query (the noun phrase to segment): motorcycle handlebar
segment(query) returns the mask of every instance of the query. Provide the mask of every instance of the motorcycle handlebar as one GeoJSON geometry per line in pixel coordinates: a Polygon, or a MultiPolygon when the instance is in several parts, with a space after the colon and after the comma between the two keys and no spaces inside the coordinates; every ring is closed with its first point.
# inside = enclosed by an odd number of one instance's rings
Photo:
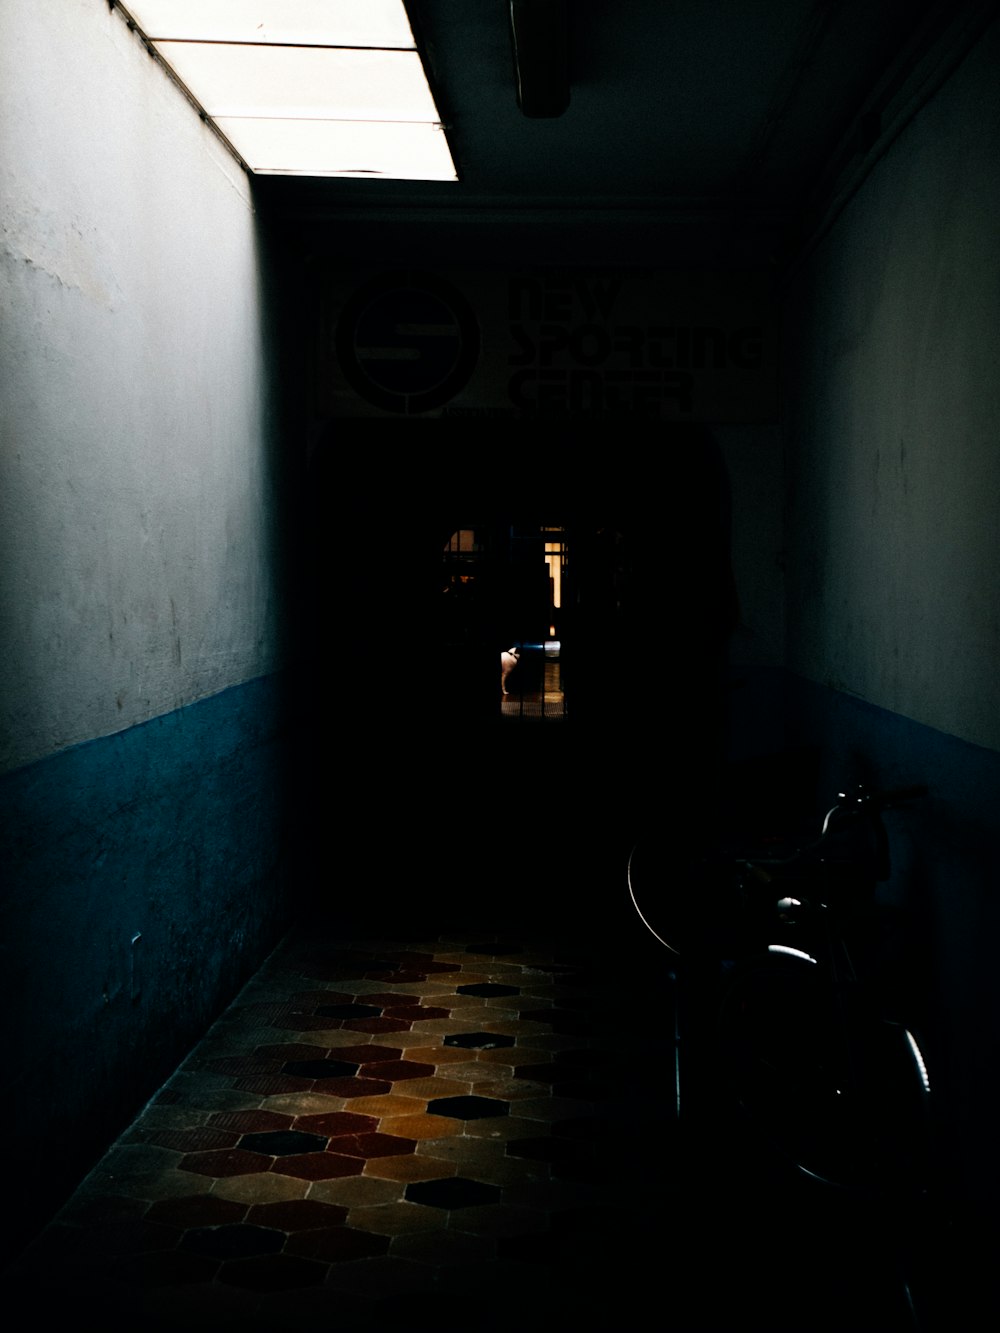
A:
{"type": "Polygon", "coordinates": [[[901,802],[924,797],[929,793],[925,785],[915,785],[903,788],[884,790],[871,790],[859,785],[853,794],[842,792],[838,794],[838,801],[851,801],[859,805],[875,806],[880,809],[887,808],[901,802]]]}

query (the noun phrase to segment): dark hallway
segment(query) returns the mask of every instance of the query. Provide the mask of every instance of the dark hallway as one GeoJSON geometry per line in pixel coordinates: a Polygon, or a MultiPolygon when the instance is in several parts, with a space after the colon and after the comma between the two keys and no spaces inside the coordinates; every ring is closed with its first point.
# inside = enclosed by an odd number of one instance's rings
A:
{"type": "MultiPolygon", "coordinates": [[[[1000,24],[996,0],[639,0],[613,7],[596,0],[59,0],[3,0],[0,39],[0,1008],[4,1015],[6,1283],[16,1305],[87,1328],[549,1328],[961,1333],[995,1326],[1000,1138],[996,1135],[1000,846],[1000,317],[1000,24]],[[702,907],[701,854],[811,823],[856,785],[925,790],[919,808],[892,811],[890,872],[871,890],[873,918],[906,922],[889,960],[927,1056],[931,1184],[901,1206],[814,1188],[749,1143],[722,1103],[710,1034],[730,954],[676,972],[694,1018],[684,1117],[677,1118],[672,958],[643,926],[627,896],[626,865],[636,839],[656,848],[655,897],[702,907]]],[[[778,1035],[808,1028],[779,990],[778,1035]]]]}

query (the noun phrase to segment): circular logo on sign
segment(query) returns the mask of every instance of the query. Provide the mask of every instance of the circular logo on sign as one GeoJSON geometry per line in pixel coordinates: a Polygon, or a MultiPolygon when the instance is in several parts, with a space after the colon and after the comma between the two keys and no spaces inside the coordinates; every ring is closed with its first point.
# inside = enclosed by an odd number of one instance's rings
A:
{"type": "Polygon", "coordinates": [[[427,274],[395,273],[367,283],[348,299],[337,324],[336,347],[339,364],[351,387],[366,401],[390,413],[409,414],[426,412],[447,403],[466,385],[476,365],[480,344],[479,327],[471,308],[460,293],[440,279],[427,274]]]}

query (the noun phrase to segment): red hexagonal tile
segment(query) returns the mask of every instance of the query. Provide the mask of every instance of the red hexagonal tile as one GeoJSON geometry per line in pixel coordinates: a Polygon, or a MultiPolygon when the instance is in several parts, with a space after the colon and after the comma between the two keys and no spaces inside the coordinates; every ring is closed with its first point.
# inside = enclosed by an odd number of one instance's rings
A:
{"type": "Polygon", "coordinates": [[[342,1111],[341,1112],[315,1113],[295,1117],[295,1128],[300,1131],[325,1135],[329,1138],[371,1132],[377,1129],[378,1123],[377,1117],[342,1111]]]}
{"type": "Polygon", "coordinates": [[[207,1176],[224,1177],[268,1171],[273,1158],[235,1148],[234,1149],[193,1153],[185,1156],[179,1164],[179,1169],[207,1176]]]}
{"type": "Polygon", "coordinates": [[[208,1119],[209,1124],[220,1128],[233,1130],[236,1134],[275,1131],[291,1127],[294,1117],[290,1115],[266,1110],[219,1111],[211,1114],[208,1119]]]}
{"type": "Polygon", "coordinates": [[[385,1017],[413,1022],[425,1020],[446,1018],[450,1017],[451,1010],[443,1008],[418,1005],[398,1005],[386,1006],[383,1011],[385,1017]]]}
{"type": "Polygon", "coordinates": [[[257,1204],[251,1207],[246,1218],[247,1224],[276,1229],[290,1233],[300,1231],[340,1226],[347,1220],[348,1208],[309,1199],[297,1199],[257,1204]]]}
{"type": "Polygon", "coordinates": [[[327,1230],[300,1233],[290,1238],[286,1246],[286,1253],[299,1255],[324,1262],[346,1262],[383,1254],[388,1250],[390,1238],[345,1227],[327,1230]]]}
{"type": "Polygon", "coordinates": [[[313,1081],[280,1073],[254,1076],[234,1080],[232,1086],[234,1090],[249,1092],[264,1096],[276,1095],[293,1092],[310,1091],[313,1081]]]}
{"type": "Polygon", "coordinates": [[[201,1067],[217,1073],[232,1075],[236,1077],[269,1073],[280,1067],[276,1060],[242,1055],[218,1057],[205,1062],[201,1067]]]}
{"type": "Polygon", "coordinates": [[[435,1066],[407,1060],[400,1060],[393,1062],[381,1062],[371,1067],[362,1066],[359,1072],[360,1076],[369,1076],[387,1080],[391,1082],[403,1081],[409,1079],[434,1076],[435,1066]]]}
{"type": "Polygon", "coordinates": [[[259,1292],[292,1290],[299,1288],[318,1285],[324,1281],[327,1269],[324,1264],[282,1254],[272,1254],[225,1263],[219,1271],[218,1280],[228,1285],[259,1292]]]}
{"type": "Polygon", "coordinates": [[[336,1141],[336,1152],[367,1159],[371,1158],[409,1154],[415,1152],[416,1142],[407,1138],[375,1132],[358,1135],[336,1141]]]}
{"type": "Polygon", "coordinates": [[[372,1078],[354,1076],[339,1079],[321,1080],[315,1087],[316,1092],[346,1099],[352,1099],[360,1097],[381,1095],[390,1091],[392,1086],[388,1081],[372,1078]]]}
{"type": "Polygon", "coordinates": [[[200,1126],[190,1129],[158,1129],[148,1134],[145,1141],[157,1146],[187,1153],[230,1148],[236,1145],[239,1135],[235,1132],[217,1127],[200,1126]]]}
{"type": "Polygon", "coordinates": [[[364,1160],[337,1152],[322,1152],[292,1155],[275,1159],[269,1169],[275,1174],[286,1175],[305,1180],[322,1180],[357,1175],[363,1171],[364,1160]]]}

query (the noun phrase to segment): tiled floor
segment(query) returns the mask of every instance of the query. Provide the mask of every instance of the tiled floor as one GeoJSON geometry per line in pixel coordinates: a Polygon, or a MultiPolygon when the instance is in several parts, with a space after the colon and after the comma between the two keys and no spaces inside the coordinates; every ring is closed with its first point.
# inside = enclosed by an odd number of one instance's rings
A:
{"type": "Polygon", "coordinates": [[[461,929],[429,936],[343,936],[311,923],[283,944],[108,1153],[26,1254],[8,1285],[8,1299],[42,1321],[60,1314],[76,1328],[310,1330],[462,1329],[464,1333],[543,1329],[890,1329],[907,1327],[883,1239],[877,1260],[865,1247],[874,1220],[846,1216],[786,1187],[719,1134],[685,1136],[672,1119],[673,1019],[661,956],[638,926],[571,943],[461,929]]]}

